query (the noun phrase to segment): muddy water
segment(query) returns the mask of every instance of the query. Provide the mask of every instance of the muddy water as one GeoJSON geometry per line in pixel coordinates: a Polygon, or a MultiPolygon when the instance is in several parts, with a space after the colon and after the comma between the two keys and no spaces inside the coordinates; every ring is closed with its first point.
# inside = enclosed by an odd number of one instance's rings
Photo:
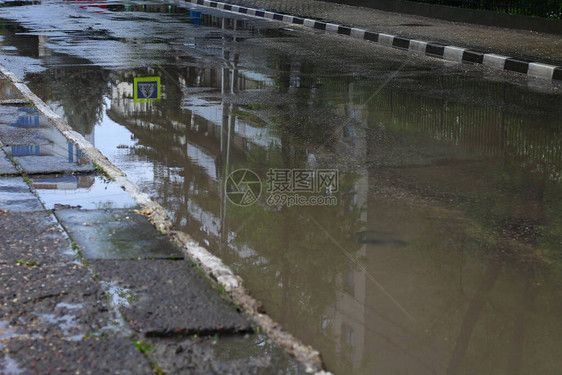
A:
{"type": "Polygon", "coordinates": [[[168,210],[176,228],[186,231],[229,264],[267,311],[289,331],[321,351],[328,369],[337,374],[555,374],[562,366],[561,277],[562,247],[562,99],[559,86],[467,66],[451,65],[350,41],[286,29],[279,25],[168,5],[82,2],[11,8],[4,14],[2,46],[8,67],[20,70],[35,91],[78,130],[92,138],[98,148],[168,210]],[[161,99],[145,103],[134,102],[134,78],[160,76],[161,99]],[[58,28],[46,27],[52,14],[59,14],[58,28]],[[30,16],[40,8],[43,19],[30,16]]]}

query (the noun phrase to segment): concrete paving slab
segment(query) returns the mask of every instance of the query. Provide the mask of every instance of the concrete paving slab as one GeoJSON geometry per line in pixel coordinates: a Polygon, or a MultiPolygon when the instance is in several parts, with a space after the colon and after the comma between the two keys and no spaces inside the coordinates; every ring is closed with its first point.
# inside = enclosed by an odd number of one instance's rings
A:
{"type": "Polygon", "coordinates": [[[180,339],[154,339],[150,338],[146,341],[154,349],[148,353],[148,358],[155,363],[166,373],[173,374],[273,374],[305,374],[304,366],[300,365],[285,352],[265,337],[261,335],[242,335],[232,337],[204,338],[196,337],[180,339]]]}
{"type": "Polygon", "coordinates": [[[14,264],[19,261],[31,262],[37,264],[58,264],[62,262],[72,262],[76,260],[76,256],[74,252],[71,248],[70,241],[64,237],[59,228],[55,224],[53,218],[43,211],[36,212],[0,212],[0,224],[3,229],[0,233],[0,264],[14,264]]]}
{"type": "Polygon", "coordinates": [[[21,177],[0,177],[0,210],[4,210],[12,212],[23,212],[40,211],[44,209],[40,202],[34,194],[32,194],[28,186],[21,177]]]}
{"type": "Polygon", "coordinates": [[[170,243],[168,239],[157,231],[147,218],[131,209],[86,210],[72,209],[61,209],[54,213],[70,234],[72,238],[80,247],[85,259],[127,259],[150,258],[183,258],[182,253],[170,243]]]}
{"type": "Polygon", "coordinates": [[[2,307],[0,314],[0,322],[4,330],[11,332],[12,336],[39,337],[49,338],[57,337],[72,341],[78,341],[95,334],[110,333],[116,335],[114,318],[104,303],[106,299],[100,285],[94,281],[87,269],[77,264],[73,264],[60,267],[50,267],[15,265],[0,265],[0,279],[3,285],[0,291],[0,303],[2,307]]]}
{"type": "Polygon", "coordinates": [[[0,149],[0,175],[11,174],[17,174],[18,172],[11,162],[8,158],[4,151],[0,149]]]}
{"type": "Polygon", "coordinates": [[[57,156],[41,155],[43,156],[15,156],[14,158],[20,165],[23,170],[28,174],[39,174],[62,173],[87,172],[92,172],[96,169],[90,164],[79,164],[74,162],[70,162],[65,158],[57,156]]]}
{"type": "Polygon", "coordinates": [[[6,343],[3,351],[0,355],[0,373],[19,374],[90,374],[95,375],[102,374],[155,375],[150,365],[140,352],[136,348],[130,339],[108,337],[75,342],[58,339],[25,339],[21,340],[13,339],[6,343]]]}
{"type": "Polygon", "coordinates": [[[79,264],[70,264],[55,266],[41,266],[6,264],[0,264],[0,300],[2,321],[8,315],[28,309],[33,309],[33,305],[44,300],[53,307],[60,302],[72,304],[81,302],[85,296],[96,295],[102,297],[100,285],[95,283],[87,268],[79,264]]]}
{"type": "Polygon", "coordinates": [[[194,267],[182,260],[145,260],[141,261],[127,260],[98,260],[89,262],[89,266],[98,274],[101,280],[109,283],[113,302],[119,305],[120,310],[133,329],[148,335],[160,336],[200,334],[206,335],[248,332],[252,329],[248,319],[239,313],[231,302],[220,296],[194,267]]]}

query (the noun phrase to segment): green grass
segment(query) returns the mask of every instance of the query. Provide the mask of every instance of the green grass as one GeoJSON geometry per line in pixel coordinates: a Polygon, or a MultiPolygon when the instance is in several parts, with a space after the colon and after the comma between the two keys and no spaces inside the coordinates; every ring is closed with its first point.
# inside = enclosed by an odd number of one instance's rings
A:
{"type": "Polygon", "coordinates": [[[108,337],[108,334],[102,333],[92,332],[90,333],[86,333],[84,336],[84,340],[97,339],[103,339],[108,337]]]}
{"type": "Polygon", "coordinates": [[[71,240],[71,246],[72,248],[76,253],[77,254],[80,261],[84,266],[87,266],[87,261],[82,252],[80,248],[75,242],[71,240]]]}
{"type": "Polygon", "coordinates": [[[138,351],[139,350],[142,354],[146,354],[154,350],[151,345],[142,341],[133,341],[134,344],[138,351]]]}
{"type": "Polygon", "coordinates": [[[16,262],[14,263],[19,266],[34,267],[40,266],[39,265],[39,263],[34,261],[26,260],[20,260],[22,259],[14,261],[16,262]]]}
{"type": "Polygon", "coordinates": [[[103,178],[104,182],[108,183],[112,181],[114,181],[115,180],[111,177],[109,175],[102,167],[95,162],[92,162],[92,165],[98,174],[103,178]]]}

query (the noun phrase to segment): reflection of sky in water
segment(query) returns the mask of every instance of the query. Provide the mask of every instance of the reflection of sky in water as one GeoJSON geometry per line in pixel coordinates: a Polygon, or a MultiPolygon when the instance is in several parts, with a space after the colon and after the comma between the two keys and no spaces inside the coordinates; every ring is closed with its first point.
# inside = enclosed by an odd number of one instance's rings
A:
{"type": "Polygon", "coordinates": [[[8,356],[5,356],[3,361],[3,365],[2,374],[11,375],[15,375],[24,373],[24,372],[21,368],[20,369],[18,364],[15,360],[8,356]]]}
{"type": "Polygon", "coordinates": [[[119,287],[115,281],[109,282],[102,282],[106,290],[106,295],[108,298],[111,308],[116,309],[123,307],[130,307],[132,303],[136,302],[137,298],[131,290],[127,288],[119,287]]]}
{"type": "Polygon", "coordinates": [[[5,321],[0,321],[0,340],[9,339],[16,336],[18,334],[9,327],[9,322],[5,321]]]}
{"type": "Polygon", "coordinates": [[[53,209],[55,204],[75,206],[80,205],[82,209],[119,208],[129,208],[138,205],[119,185],[114,182],[106,182],[103,177],[85,176],[74,175],[72,176],[57,178],[33,178],[33,185],[40,198],[48,209],[53,209]],[[86,185],[86,187],[79,187],[82,185],[86,185]]]}
{"type": "Polygon", "coordinates": [[[58,325],[64,335],[65,339],[72,341],[79,341],[83,339],[83,334],[70,335],[71,331],[77,327],[76,316],[70,315],[57,316],[53,314],[37,314],[41,319],[47,323],[54,324],[58,325]]]}

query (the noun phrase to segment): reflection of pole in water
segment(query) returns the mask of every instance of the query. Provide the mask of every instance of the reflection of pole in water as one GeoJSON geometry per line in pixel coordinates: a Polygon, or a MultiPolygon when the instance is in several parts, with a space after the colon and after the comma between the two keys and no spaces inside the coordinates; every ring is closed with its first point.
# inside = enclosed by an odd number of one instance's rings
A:
{"type": "Polygon", "coordinates": [[[467,351],[472,334],[479,319],[482,311],[488,300],[489,295],[494,286],[502,267],[501,263],[493,260],[484,274],[479,287],[475,295],[470,302],[464,317],[459,335],[457,338],[454,350],[447,369],[447,375],[457,374],[460,368],[467,351]]]}
{"type": "MultiPolygon", "coordinates": [[[[227,199],[225,189],[225,182],[230,170],[230,152],[231,140],[235,125],[235,116],[232,114],[233,110],[233,104],[224,104],[224,100],[221,104],[222,108],[222,116],[220,136],[220,151],[215,161],[217,173],[217,178],[219,182],[219,194],[221,202],[220,207],[220,220],[221,224],[220,233],[220,240],[219,253],[224,246],[228,246],[227,204],[227,199]]],[[[224,66],[221,70],[221,92],[224,96],[227,92],[235,93],[238,79],[238,72],[236,68],[238,58],[235,54],[232,65],[232,69],[224,66]]],[[[223,39],[223,46],[222,57],[229,62],[230,54],[223,39]]],[[[226,29],[226,22],[223,18],[221,28],[226,29]]],[[[234,28],[236,31],[236,22],[234,22],[234,28]]]]}

